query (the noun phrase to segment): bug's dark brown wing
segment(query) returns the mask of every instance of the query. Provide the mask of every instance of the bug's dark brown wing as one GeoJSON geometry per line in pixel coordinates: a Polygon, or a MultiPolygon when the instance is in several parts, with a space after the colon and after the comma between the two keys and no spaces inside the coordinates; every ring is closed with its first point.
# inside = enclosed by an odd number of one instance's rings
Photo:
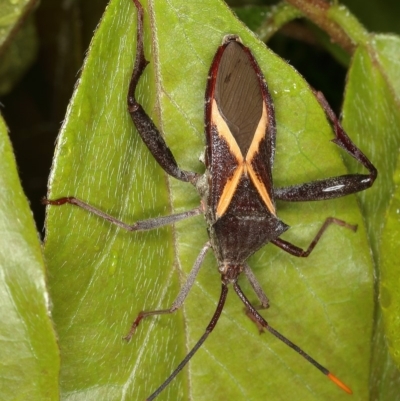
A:
{"type": "Polygon", "coordinates": [[[239,147],[243,156],[245,156],[253,140],[255,132],[260,120],[262,112],[263,100],[259,81],[248,54],[243,50],[243,46],[236,41],[232,41],[227,46],[221,58],[218,70],[215,88],[215,97],[218,107],[239,147]]]}
{"type": "Polygon", "coordinates": [[[255,194],[262,198],[262,208],[266,208],[266,212],[275,215],[271,169],[273,161],[275,138],[275,123],[273,105],[263,76],[251,52],[234,37],[228,37],[222,46],[218,49],[211,66],[206,94],[206,127],[207,141],[206,166],[212,173],[209,184],[209,197],[208,204],[213,207],[215,219],[220,218],[226,211],[235,194],[238,185],[243,175],[249,177],[254,186],[255,194]]]}

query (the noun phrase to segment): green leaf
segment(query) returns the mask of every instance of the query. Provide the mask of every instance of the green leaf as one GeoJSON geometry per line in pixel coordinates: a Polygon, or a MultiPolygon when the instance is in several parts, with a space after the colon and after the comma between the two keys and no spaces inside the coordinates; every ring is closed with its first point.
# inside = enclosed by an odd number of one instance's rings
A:
{"type": "Polygon", "coordinates": [[[14,158],[8,136],[7,129],[2,118],[0,118],[0,278],[0,361],[0,400],[12,400],[53,401],[58,399],[59,356],[54,331],[50,320],[49,299],[45,283],[44,266],[39,239],[28,204],[19,181],[14,158]]]}
{"type": "Polygon", "coordinates": [[[14,31],[16,27],[21,21],[37,2],[37,0],[0,0],[0,8],[1,12],[0,17],[0,48],[8,40],[10,35],[14,31]]]}
{"type": "Polygon", "coordinates": [[[400,76],[398,67],[399,63],[398,55],[400,50],[400,38],[387,35],[381,35],[376,38],[375,46],[380,64],[384,70],[384,75],[388,90],[388,100],[392,102],[397,106],[388,110],[389,114],[385,120],[385,126],[388,126],[387,136],[395,138],[397,148],[391,148],[391,163],[388,177],[391,182],[391,194],[390,203],[387,207],[385,224],[383,228],[380,252],[381,266],[380,299],[385,321],[386,333],[390,352],[398,367],[400,367],[400,295],[399,291],[400,277],[399,263],[397,256],[397,244],[400,233],[398,221],[399,217],[399,159],[397,150],[400,146],[400,137],[398,128],[400,124],[400,76]],[[397,126],[386,122],[396,120],[397,126]]]}
{"type": "MultiPolygon", "coordinates": [[[[183,308],[172,316],[145,319],[129,345],[122,340],[139,310],[166,308],[170,306],[207,237],[203,217],[196,217],[170,227],[143,233],[128,233],[74,206],[49,207],[45,253],[49,266],[49,285],[54,307],[53,314],[63,358],[61,377],[62,398],[69,400],[105,399],[144,399],[163,382],[203,333],[215,309],[220,289],[220,279],[213,255],[208,255],[198,279],[183,308]]],[[[340,151],[330,141],[334,136],[323,112],[302,77],[255,38],[231,13],[221,1],[205,0],[200,3],[174,0],[169,2],[151,2],[146,15],[145,29],[146,53],[150,62],[138,90],[140,101],[164,133],[166,140],[182,168],[202,172],[204,166],[197,160],[204,150],[203,116],[204,94],[209,65],[225,33],[237,33],[253,51],[263,70],[275,103],[278,130],[276,162],[274,168],[275,186],[283,186],[346,173],[340,151]]],[[[126,96],[135,53],[135,12],[130,0],[112,0],[94,38],[59,138],[50,183],[49,198],[74,195],[126,222],[187,210],[198,206],[200,200],[192,187],[166,176],[141,141],[126,110],[126,96]]],[[[357,234],[336,226],[330,228],[309,258],[300,261],[269,244],[251,258],[249,263],[271,301],[271,308],[263,313],[271,325],[295,342],[352,387],[354,401],[368,399],[369,368],[373,313],[373,272],[366,233],[355,196],[326,202],[278,204],[278,215],[293,228],[282,238],[306,248],[327,216],[334,216],[360,226],[357,234]]],[[[180,399],[203,400],[262,400],[266,399],[343,400],[344,393],[297,354],[268,334],[260,335],[254,324],[244,315],[242,305],[234,294],[230,294],[226,307],[216,328],[189,364],[157,399],[164,400],[180,399]]],[[[243,289],[255,305],[257,300],[246,280],[240,279],[243,289]]]]}
{"type": "Polygon", "coordinates": [[[1,59],[0,70],[0,95],[8,93],[21,78],[33,62],[37,54],[38,46],[34,23],[32,19],[28,19],[28,23],[24,24],[27,17],[38,0],[0,0],[0,55],[1,59]]]}
{"type": "Polygon", "coordinates": [[[397,213],[396,202],[398,159],[400,140],[399,130],[400,124],[400,100],[398,64],[398,56],[400,48],[400,39],[393,35],[371,35],[368,43],[359,47],[354,56],[349,73],[343,112],[343,124],[347,131],[371,158],[379,172],[377,181],[372,189],[359,195],[365,215],[370,216],[366,222],[376,265],[382,282],[380,298],[386,326],[385,336],[379,332],[383,330],[379,311],[377,311],[375,334],[373,343],[374,353],[371,389],[378,399],[391,401],[399,398],[400,375],[389,356],[382,351],[386,348],[386,338],[388,339],[391,352],[399,367],[399,357],[400,348],[398,332],[393,329],[398,325],[400,295],[398,291],[399,273],[397,262],[397,252],[393,245],[393,238],[399,237],[399,228],[394,223],[397,213]]]}
{"type": "Polygon", "coordinates": [[[399,190],[399,170],[397,166],[394,178],[396,186],[388,210],[382,236],[381,249],[382,268],[381,272],[380,293],[380,300],[385,320],[386,333],[389,349],[394,360],[399,367],[400,364],[400,318],[399,314],[400,306],[400,292],[399,294],[400,284],[399,263],[397,255],[398,246],[399,230],[400,197],[399,190]]]}

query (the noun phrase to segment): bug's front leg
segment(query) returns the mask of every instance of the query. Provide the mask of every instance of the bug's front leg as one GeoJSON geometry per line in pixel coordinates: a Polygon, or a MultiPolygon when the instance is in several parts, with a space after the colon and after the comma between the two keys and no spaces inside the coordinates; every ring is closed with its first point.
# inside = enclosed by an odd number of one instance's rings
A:
{"type": "Polygon", "coordinates": [[[313,91],[316,97],[332,124],[335,135],[334,143],[343,149],[369,170],[369,174],[349,174],[287,187],[277,188],[274,191],[276,199],[287,201],[309,201],[330,199],[339,197],[362,191],[372,186],[377,176],[377,170],[371,162],[352,141],[346,133],[340,123],[338,119],[321,92],[313,91]]]}
{"type": "Polygon", "coordinates": [[[265,294],[262,288],[253,272],[247,263],[244,263],[243,270],[248,280],[257,296],[260,301],[261,305],[260,304],[261,309],[265,309],[269,308],[269,300],[267,296],[265,294]]]}
{"type": "Polygon", "coordinates": [[[161,167],[170,175],[182,181],[194,183],[198,177],[197,173],[181,170],[178,166],[174,157],[157,128],[153,122],[136,99],[135,94],[136,88],[142,74],[148,63],[144,54],[143,31],[143,9],[138,0],[133,0],[137,10],[137,49],[134,68],[131,78],[127,98],[128,110],[135,125],[143,141],[161,167]]]}
{"type": "Polygon", "coordinates": [[[147,317],[152,316],[158,315],[171,314],[177,311],[183,304],[186,298],[194,283],[198,273],[203,263],[205,256],[211,245],[208,241],[203,247],[199,254],[185,283],[175,300],[172,304],[170,308],[166,309],[159,310],[155,310],[141,311],[136,318],[133,323],[128,334],[124,338],[125,340],[130,341],[137,328],[142,320],[147,317]]]}

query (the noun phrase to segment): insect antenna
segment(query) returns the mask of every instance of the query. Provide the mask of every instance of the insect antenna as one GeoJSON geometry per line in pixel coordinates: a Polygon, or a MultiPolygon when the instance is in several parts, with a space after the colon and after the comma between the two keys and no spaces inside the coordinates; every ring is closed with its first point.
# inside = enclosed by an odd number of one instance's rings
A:
{"type": "Polygon", "coordinates": [[[298,346],[292,342],[269,325],[268,323],[258,312],[246,297],[239,286],[236,281],[233,285],[234,290],[253,316],[257,323],[259,324],[280,340],[291,348],[303,357],[331,380],[339,387],[347,393],[352,394],[352,390],[339,379],[335,376],[327,369],[320,364],[298,346]]]}
{"type": "Polygon", "coordinates": [[[219,301],[213,316],[204,333],[202,336],[191,350],[177,367],[167,379],[161,384],[159,388],[146,399],[146,401],[152,401],[160,394],[185,366],[201,346],[215,327],[219,319],[225,303],[228,291],[227,284],[223,283],[222,284],[221,292],[220,296],[219,301]]]}

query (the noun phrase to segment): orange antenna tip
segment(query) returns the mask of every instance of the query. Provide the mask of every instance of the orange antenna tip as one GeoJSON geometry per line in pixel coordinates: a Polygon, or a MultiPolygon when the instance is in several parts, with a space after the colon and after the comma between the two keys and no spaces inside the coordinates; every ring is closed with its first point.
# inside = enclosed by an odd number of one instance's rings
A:
{"type": "Polygon", "coordinates": [[[347,386],[344,383],[331,373],[328,373],[327,376],[329,379],[333,381],[336,385],[349,394],[352,394],[352,390],[347,386]]]}

